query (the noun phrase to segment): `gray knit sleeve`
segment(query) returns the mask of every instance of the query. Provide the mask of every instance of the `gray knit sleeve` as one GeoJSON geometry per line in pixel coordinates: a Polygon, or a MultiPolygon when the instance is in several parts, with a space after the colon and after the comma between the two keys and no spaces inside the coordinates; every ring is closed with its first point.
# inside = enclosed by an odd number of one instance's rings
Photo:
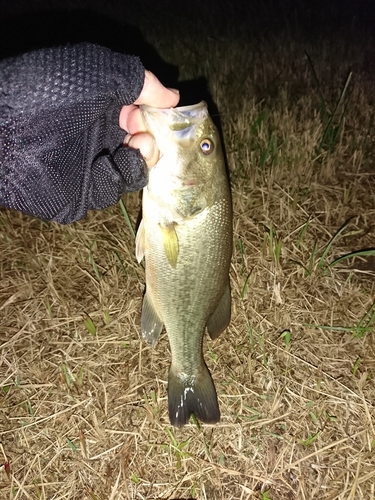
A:
{"type": "Polygon", "coordinates": [[[45,219],[68,223],[85,217],[88,209],[101,209],[116,203],[124,192],[138,190],[144,187],[147,182],[147,169],[144,161],[138,151],[122,146],[126,131],[119,128],[119,114],[122,106],[132,104],[138,97],[142,89],[144,80],[144,68],[138,58],[115,53],[106,48],[90,44],[50,48],[32,52],[0,62],[0,206],[11,208],[45,219]]]}

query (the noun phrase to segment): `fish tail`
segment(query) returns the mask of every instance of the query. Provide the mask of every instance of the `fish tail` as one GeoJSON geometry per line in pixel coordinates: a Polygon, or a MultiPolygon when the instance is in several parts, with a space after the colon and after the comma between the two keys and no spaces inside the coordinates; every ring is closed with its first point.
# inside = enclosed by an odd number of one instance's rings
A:
{"type": "Polygon", "coordinates": [[[219,422],[220,418],[220,414],[215,387],[209,371],[203,361],[201,368],[197,376],[192,377],[182,376],[178,371],[171,368],[168,381],[168,404],[169,416],[171,424],[176,427],[181,427],[187,423],[192,413],[200,420],[205,423],[212,424],[219,422]]]}

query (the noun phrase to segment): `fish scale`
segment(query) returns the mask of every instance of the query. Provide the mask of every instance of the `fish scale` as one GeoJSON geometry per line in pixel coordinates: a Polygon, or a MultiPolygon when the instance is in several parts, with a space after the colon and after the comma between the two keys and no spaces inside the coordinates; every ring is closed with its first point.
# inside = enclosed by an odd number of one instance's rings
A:
{"type": "MultiPolygon", "coordinates": [[[[181,228],[176,229],[181,244],[179,252],[179,260],[175,269],[171,267],[165,255],[161,238],[156,239],[157,232],[151,232],[145,244],[155,250],[148,256],[146,272],[150,274],[150,280],[148,286],[156,310],[161,312],[162,319],[167,331],[179,331],[181,335],[172,336],[170,340],[173,359],[182,364],[185,358],[190,368],[190,373],[195,370],[191,357],[184,356],[187,346],[196,341],[188,338],[192,323],[195,330],[204,329],[222,294],[228,278],[221,273],[222,268],[225,262],[222,249],[216,245],[214,238],[207,240],[206,233],[207,229],[215,232],[215,223],[223,232],[222,213],[229,212],[229,207],[224,208],[218,204],[211,211],[207,218],[204,212],[204,224],[200,223],[199,219],[190,221],[181,228]],[[203,241],[207,241],[208,246],[197,251],[198,244],[203,241]],[[205,269],[208,261],[215,262],[215,266],[211,266],[208,273],[205,269]],[[199,308],[200,303],[207,297],[211,300],[204,302],[204,308],[199,308]],[[201,270],[200,275],[196,275],[197,269],[201,270]],[[216,274],[216,280],[211,279],[216,274]]],[[[229,238],[230,228],[226,227],[229,238]]],[[[197,345],[200,365],[200,352],[197,345]]]]}

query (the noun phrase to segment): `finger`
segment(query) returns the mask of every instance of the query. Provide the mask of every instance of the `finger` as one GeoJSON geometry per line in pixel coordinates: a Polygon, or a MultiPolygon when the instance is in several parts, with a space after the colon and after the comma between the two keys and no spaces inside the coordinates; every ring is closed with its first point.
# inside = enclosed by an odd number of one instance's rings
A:
{"type": "Polygon", "coordinates": [[[179,100],[179,94],[178,90],[173,89],[169,89],[163,86],[156,76],[150,71],[146,70],[145,73],[145,79],[143,88],[141,93],[139,97],[134,104],[144,104],[155,107],[164,108],[174,107],[178,104],[179,100]]]}
{"type": "Polygon", "coordinates": [[[134,105],[128,106],[123,106],[120,112],[119,120],[119,124],[122,129],[133,135],[142,132],[146,132],[146,129],[139,107],[134,105]]]}
{"type": "Polygon", "coordinates": [[[138,149],[145,160],[146,163],[149,168],[153,167],[157,162],[159,158],[159,151],[156,145],[154,138],[150,134],[146,133],[140,133],[133,136],[129,134],[125,137],[124,144],[131,148],[138,149]]]}

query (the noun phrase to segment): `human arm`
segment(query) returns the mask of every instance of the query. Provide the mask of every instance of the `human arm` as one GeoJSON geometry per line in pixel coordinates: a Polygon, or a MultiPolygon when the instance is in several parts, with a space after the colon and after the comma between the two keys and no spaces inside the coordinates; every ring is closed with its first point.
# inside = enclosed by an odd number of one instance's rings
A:
{"type": "MultiPolygon", "coordinates": [[[[150,167],[157,159],[158,153],[150,136],[142,134],[142,124],[139,120],[140,114],[136,105],[147,93],[147,82],[149,77],[138,58],[115,53],[105,48],[89,44],[81,44],[76,46],[57,47],[29,53],[19,57],[0,62],[0,205],[61,223],[68,223],[86,216],[87,210],[104,208],[117,202],[123,192],[141,189],[147,182],[147,169],[143,158],[138,149],[143,153],[150,167]],[[122,145],[129,132],[128,143],[128,148],[122,145]],[[151,148],[152,157],[147,159],[147,148],[151,148]]],[[[169,94],[170,106],[177,104],[178,96],[169,94]]]]}

